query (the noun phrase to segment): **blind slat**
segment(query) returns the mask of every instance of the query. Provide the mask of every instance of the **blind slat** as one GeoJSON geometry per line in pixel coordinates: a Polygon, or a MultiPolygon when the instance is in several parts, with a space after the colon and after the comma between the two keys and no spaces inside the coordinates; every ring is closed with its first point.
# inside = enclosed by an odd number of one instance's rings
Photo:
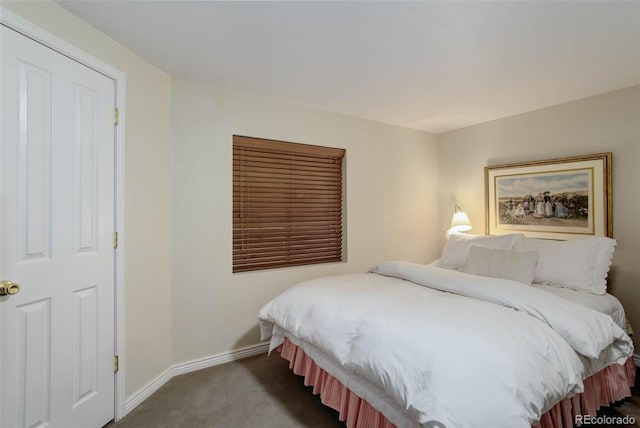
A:
{"type": "Polygon", "coordinates": [[[254,215],[259,216],[274,214],[278,214],[283,216],[313,214],[330,213],[333,215],[341,215],[340,207],[330,208],[325,210],[323,207],[302,207],[294,208],[287,205],[273,205],[275,206],[247,207],[248,208],[238,207],[238,211],[234,210],[234,215],[243,215],[249,217],[254,215]]]}
{"type": "Polygon", "coordinates": [[[267,183],[271,182],[278,183],[291,183],[295,181],[297,185],[324,183],[338,183],[342,180],[336,176],[314,176],[303,174],[285,175],[274,173],[251,173],[243,174],[234,172],[233,176],[237,185],[241,185],[245,183],[257,182],[258,183],[267,183]]]}
{"type": "Polygon", "coordinates": [[[341,170],[341,164],[335,161],[328,161],[324,163],[319,162],[316,160],[312,161],[296,159],[258,158],[253,157],[249,158],[235,157],[232,163],[234,169],[245,168],[251,168],[256,167],[263,168],[265,167],[277,169],[290,168],[298,170],[323,171],[330,170],[338,171],[341,170]]]}
{"type": "Polygon", "coordinates": [[[289,249],[287,248],[269,248],[261,249],[258,251],[234,250],[233,254],[236,260],[244,260],[262,258],[268,257],[289,256],[293,253],[300,256],[304,255],[333,253],[337,251],[334,246],[320,247],[309,246],[307,247],[302,247],[289,249]]]}
{"type": "Polygon", "coordinates": [[[258,247],[262,245],[269,245],[273,244],[278,245],[283,245],[283,239],[291,239],[286,245],[291,245],[304,244],[305,242],[328,241],[336,241],[334,242],[342,241],[340,233],[328,234],[319,234],[307,237],[309,238],[300,236],[293,238],[285,235],[275,236],[267,236],[260,238],[254,238],[246,239],[242,237],[234,237],[232,246],[237,247],[254,245],[258,247]]]}
{"type": "Polygon", "coordinates": [[[333,204],[334,207],[342,202],[340,197],[316,195],[304,195],[290,198],[282,197],[275,197],[267,195],[257,195],[249,197],[247,196],[243,199],[234,199],[233,202],[248,204],[259,203],[278,203],[283,204],[287,203],[306,204],[333,204]]]}
{"type": "Polygon", "coordinates": [[[299,265],[320,263],[333,262],[337,262],[341,261],[342,254],[340,253],[328,254],[330,255],[320,256],[300,257],[295,259],[283,260],[275,258],[270,258],[238,261],[237,266],[237,271],[247,270],[269,269],[267,266],[276,267],[296,266],[299,265]]]}
{"type": "MultiPolygon", "coordinates": [[[[234,210],[241,210],[248,213],[253,212],[265,212],[279,210],[286,212],[296,212],[319,211],[323,211],[324,206],[320,205],[316,206],[295,202],[288,204],[273,202],[260,202],[254,201],[250,204],[252,205],[246,204],[242,207],[243,203],[234,201],[234,210]]],[[[330,209],[337,211],[342,211],[338,203],[330,209]]]]}
{"type": "Polygon", "coordinates": [[[282,230],[264,232],[266,231],[253,231],[249,233],[238,232],[234,232],[233,237],[233,243],[236,244],[258,242],[282,242],[284,239],[293,241],[297,240],[310,239],[314,237],[321,237],[330,238],[341,237],[341,229],[339,228],[333,232],[324,230],[306,231],[303,233],[288,233],[282,230]]]}
{"type": "Polygon", "coordinates": [[[266,230],[269,228],[279,228],[285,230],[291,229],[292,230],[298,229],[304,223],[308,229],[309,222],[321,221],[322,222],[328,221],[338,223],[342,223],[342,216],[338,213],[332,214],[312,213],[308,213],[301,215],[293,215],[270,213],[265,213],[262,215],[253,214],[244,216],[242,213],[235,213],[233,219],[233,231],[266,230]],[[264,222],[279,223],[274,226],[265,226],[264,222]]]}
{"type": "Polygon", "coordinates": [[[291,190],[276,188],[253,188],[246,188],[237,190],[246,191],[249,196],[248,198],[257,196],[264,197],[269,197],[273,196],[278,197],[289,197],[298,198],[313,195],[313,196],[318,195],[329,197],[335,197],[335,191],[328,189],[305,189],[307,190],[299,189],[291,190]]]}
{"type": "MultiPolygon", "coordinates": [[[[239,223],[244,221],[245,225],[237,229],[247,229],[247,225],[251,224],[254,221],[261,221],[269,218],[272,221],[279,221],[286,222],[293,218],[327,220],[341,221],[342,217],[340,212],[335,212],[325,213],[320,211],[314,212],[313,211],[290,213],[275,211],[270,211],[266,212],[236,213],[233,214],[233,222],[239,223]]],[[[283,224],[284,227],[289,225],[283,224]]]]}
{"type": "Polygon", "coordinates": [[[312,168],[304,167],[300,168],[289,165],[280,165],[278,168],[272,165],[256,166],[251,166],[239,164],[239,165],[234,164],[233,170],[234,174],[242,174],[247,175],[257,173],[268,173],[279,174],[288,176],[292,174],[297,174],[305,176],[336,176],[338,171],[336,168],[312,168]]]}
{"type": "MultiPolygon", "coordinates": [[[[326,227],[335,227],[341,225],[341,220],[309,220],[299,219],[301,220],[287,221],[287,227],[291,228],[302,227],[315,227],[319,226],[326,227]]],[[[270,219],[261,220],[261,219],[250,223],[256,225],[248,229],[259,229],[273,227],[281,227],[282,222],[274,221],[270,219]]],[[[233,221],[234,228],[239,227],[247,229],[245,222],[238,220],[233,221]]]]}
{"type": "MultiPolygon", "coordinates": [[[[275,240],[271,241],[235,242],[233,244],[234,251],[236,249],[254,249],[267,248],[282,247],[286,245],[280,240],[275,240]]],[[[317,246],[322,246],[328,243],[333,245],[337,242],[341,242],[341,238],[338,236],[332,237],[320,238],[316,237],[309,239],[305,239],[295,240],[292,244],[292,246],[306,246],[310,245],[317,246]]]]}

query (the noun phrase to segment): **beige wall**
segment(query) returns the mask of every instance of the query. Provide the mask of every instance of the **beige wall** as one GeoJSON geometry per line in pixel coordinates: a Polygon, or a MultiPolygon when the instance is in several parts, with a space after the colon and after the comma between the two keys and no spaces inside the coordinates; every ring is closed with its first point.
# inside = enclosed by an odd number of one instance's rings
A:
{"type": "Polygon", "coordinates": [[[351,272],[363,272],[375,263],[390,259],[422,262],[438,254],[438,213],[434,202],[438,196],[437,148],[432,135],[240,93],[215,89],[181,80],[173,80],[173,103],[174,162],[173,169],[173,243],[174,361],[178,363],[258,343],[257,314],[260,307],[281,291],[298,281],[319,276],[351,272]],[[346,212],[347,262],[237,274],[232,274],[232,134],[346,148],[346,212]]]}
{"type": "Polygon", "coordinates": [[[459,204],[467,211],[474,226],[472,233],[484,233],[484,167],[508,163],[604,152],[613,152],[613,220],[614,236],[618,242],[610,278],[611,292],[621,300],[636,331],[640,330],[640,202],[638,195],[640,187],[640,85],[616,91],[438,135],[439,149],[440,193],[439,200],[440,230],[445,231],[455,202],[459,204]]]}
{"type": "Polygon", "coordinates": [[[21,16],[49,32],[125,73],[127,88],[126,102],[125,169],[125,287],[126,357],[124,361],[126,372],[126,395],[129,396],[168,368],[172,364],[171,313],[171,181],[170,176],[171,156],[171,79],[167,74],[146,62],[129,50],[88,25],[53,2],[2,2],[2,6],[21,16]]]}

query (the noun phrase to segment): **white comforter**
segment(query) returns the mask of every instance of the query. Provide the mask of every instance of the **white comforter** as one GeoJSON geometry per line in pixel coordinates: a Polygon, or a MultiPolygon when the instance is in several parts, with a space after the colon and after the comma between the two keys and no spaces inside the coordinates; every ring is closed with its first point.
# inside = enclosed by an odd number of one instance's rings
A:
{"type": "MultiPolygon", "coordinates": [[[[467,427],[529,427],[537,423],[542,414],[563,398],[582,391],[582,380],[594,371],[613,363],[623,363],[633,352],[631,340],[608,316],[578,305],[549,298],[549,294],[513,281],[481,277],[435,267],[398,262],[387,262],[372,268],[372,273],[329,277],[303,282],[289,289],[262,308],[259,315],[262,338],[267,340],[274,332],[287,334],[322,351],[332,363],[364,379],[385,394],[404,414],[411,426],[462,428],[467,427]]],[[[283,337],[279,334],[272,338],[271,350],[281,342],[283,337]]]]}

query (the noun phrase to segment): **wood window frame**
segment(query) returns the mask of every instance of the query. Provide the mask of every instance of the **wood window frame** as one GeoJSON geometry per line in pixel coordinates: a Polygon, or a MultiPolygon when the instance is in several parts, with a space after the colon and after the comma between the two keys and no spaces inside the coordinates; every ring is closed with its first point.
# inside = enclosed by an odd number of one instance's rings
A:
{"type": "Polygon", "coordinates": [[[343,174],[345,150],[341,149],[243,136],[233,135],[233,273],[241,272],[343,261],[343,174]]]}

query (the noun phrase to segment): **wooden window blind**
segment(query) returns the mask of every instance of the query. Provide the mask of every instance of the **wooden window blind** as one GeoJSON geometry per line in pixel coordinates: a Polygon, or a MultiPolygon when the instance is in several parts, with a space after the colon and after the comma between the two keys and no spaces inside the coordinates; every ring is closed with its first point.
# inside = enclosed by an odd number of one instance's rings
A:
{"type": "Polygon", "coordinates": [[[233,135],[233,272],[237,272],[342,261],[342,169],[345,150],[233,135]]]}

